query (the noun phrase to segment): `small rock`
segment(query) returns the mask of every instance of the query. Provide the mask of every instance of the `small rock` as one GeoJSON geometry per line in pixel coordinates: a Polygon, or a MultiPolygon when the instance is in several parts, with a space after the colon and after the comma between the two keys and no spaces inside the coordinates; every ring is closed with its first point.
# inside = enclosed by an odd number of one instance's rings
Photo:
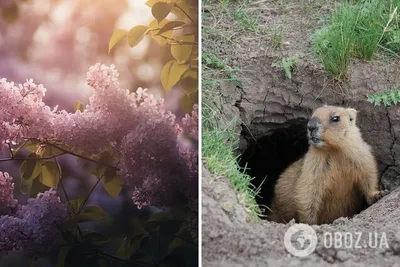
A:
{"type": "Polygon", "coordinates": [[[329,249],[326,251],[327,255],[332,257],[335,258],[337,253],[336,249],[332,248],[330,249],[329,249]]]}
{"type": "Polygon", "coordinates": [[[342,250],[338,251],[336,255],[336,259],[337,259],[342,262],[347,261],[349,258],[349,254],[345,251],[342,250]]]}
{"type": "Polygon", "coordinates": [[[339,219],[334,220],[332,224],[337,225],[343,225],[347,223],[348,222],[348,218],[342,217],[337,218],[339,219]]]}
{"type": "Polygon", "coordinates": [[[325,258],[325,261],[329,263],[334,263],[334,261],[335,261],[333,257],[329,256],[325,258]]]}
{"type": "Polygon", "coordinates": [[[251,52],[249,55],[250,58],[257,58],[259,56],[258,52],[251,52]]]}
{"type": "Polygon", "coordinates": [[[234,205],[233,203],[229,202],[225,202],[223,206],[222,207],[225,211],[231,213],[233,211],[234,205]]]}

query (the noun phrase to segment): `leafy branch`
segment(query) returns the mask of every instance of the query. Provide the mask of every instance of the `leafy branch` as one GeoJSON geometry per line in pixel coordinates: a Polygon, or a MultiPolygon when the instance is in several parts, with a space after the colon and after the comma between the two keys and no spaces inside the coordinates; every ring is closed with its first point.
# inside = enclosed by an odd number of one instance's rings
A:
{"type": "Polygon", "coordinates": [[[197,6],[191,6],[187,0],[168,2],[164,0],[149,0],[145,4],[150,7],[154,20],[147,25],[139,25],[135,26],[128,31],[121,29],[115,30],[110,39],[109,44],[109,53],[113,49],[115,45],[121,42],[122,40],[127,39],[130,47],[133,48],[139,44],[145,36],[149,36],[161,45],[169,45],[173,59],[165,64],[161,72],[161,83],[167,95],[172,88],[178,85],[182,88],[185,93],[180,102],[180,105],[183,111],[188,112],[192,111],[192,106],[197,103],[198,81],[198,24],[195,20],[192,14],[197,14],[197,6]],[[172,20],[166,18],[171,14],[175,15],[176,19],[172,20]]]}

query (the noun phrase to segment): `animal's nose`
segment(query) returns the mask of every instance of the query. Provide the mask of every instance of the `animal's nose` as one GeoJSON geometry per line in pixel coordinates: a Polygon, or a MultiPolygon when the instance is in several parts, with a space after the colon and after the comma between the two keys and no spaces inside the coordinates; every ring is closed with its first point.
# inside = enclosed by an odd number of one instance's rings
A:
{"type": "Polygon", "coordinates": [[[313,118],[311,119],[310,119],[307,125],[308,130],[312,132],[313,131],[317,129],[318,129],[319,124],[318,120],[317,120],[313,118]]]}

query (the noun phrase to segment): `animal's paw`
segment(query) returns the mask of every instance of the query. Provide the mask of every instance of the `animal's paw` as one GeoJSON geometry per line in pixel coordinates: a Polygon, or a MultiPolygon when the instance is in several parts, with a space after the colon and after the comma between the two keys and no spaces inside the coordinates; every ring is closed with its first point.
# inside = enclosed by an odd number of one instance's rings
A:
{"type": "Polygon", "coordinates": [[[383,197],[389,194],[391,192],[388,190],[383,190],[379,191],[376,191],[376,192],[372,194],[372,196],[367,199],[368,204],[371,205],[378,201],[379,200],[383,197]]]}

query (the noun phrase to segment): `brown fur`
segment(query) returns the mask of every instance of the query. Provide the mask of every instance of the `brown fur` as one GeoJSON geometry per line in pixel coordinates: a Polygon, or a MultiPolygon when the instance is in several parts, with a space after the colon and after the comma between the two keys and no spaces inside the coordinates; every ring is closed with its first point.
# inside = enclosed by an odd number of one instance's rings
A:
{"type": "Polygon", "coordinates": [[[330,223],[340,217],[349,217],[361,211],[366,200],[369,206],[388,192],[386,191],[379,191],[377,166],[371,148],[362,138],[359,128],[355,125],[357,112],[355,109],[330,106],[324,106],[315,110],[309,123],[318,121],[317,131],[313,132],[317,139],[312,139],[312,135],[308,130],[310,143],[309,149],[305,156],[292,164],[283,172],[277,181],[273,203],[271,207],[272,211],[271,219],[280,222],[287,222],[294,218],[298,222],[313,224],[330,223]],[[340,116],[340,121],[336,122],[332,121],[333,116],[340,116]],[[318,140],[314,144],[312,140],[318,140]]]}

